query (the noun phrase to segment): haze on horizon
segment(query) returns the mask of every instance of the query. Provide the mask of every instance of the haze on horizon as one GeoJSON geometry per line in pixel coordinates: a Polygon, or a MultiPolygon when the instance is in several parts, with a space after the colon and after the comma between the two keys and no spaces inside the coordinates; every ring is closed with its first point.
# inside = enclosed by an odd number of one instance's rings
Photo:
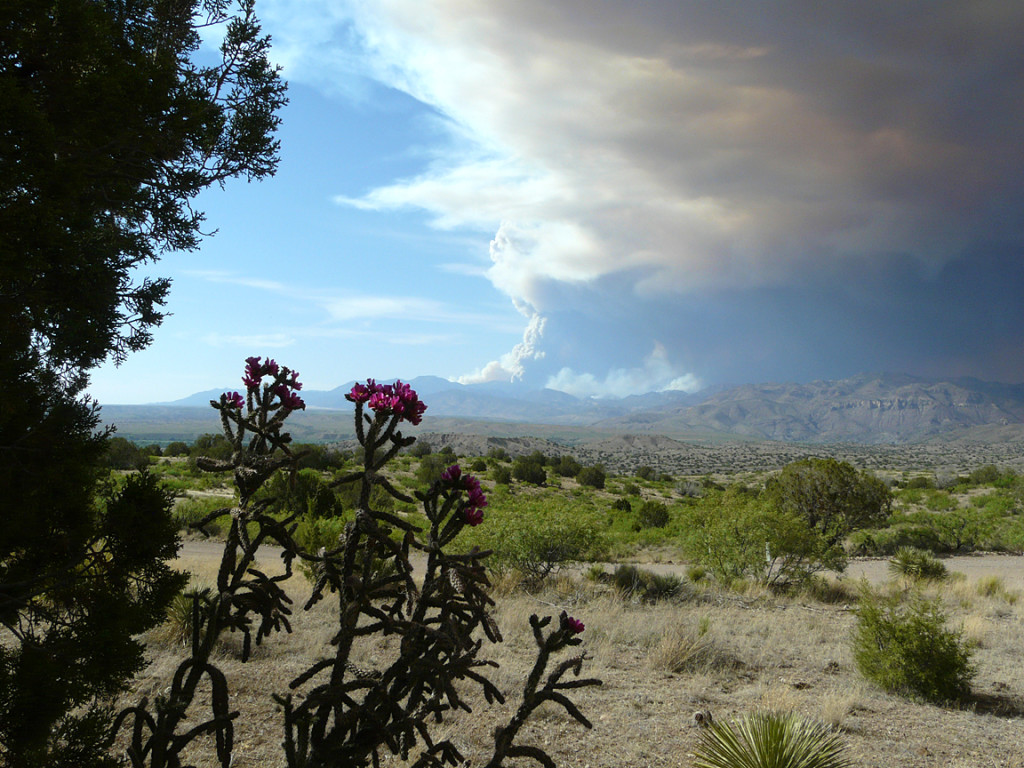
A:
{"type": "Polygon", "coordinates": [[[1024,4],[1005,2],[734,3],[504,0],[260,0],[257,7],[292,90],[282,129],[283,166],[275,180],[213,191],[199,201],[217,233],[197,255],[168,254],[152,273],[174,277],[167,321],[149,350],[95,374],[91,391],[102,403],[167,401],[238,379],[245,356],[268,354],[303,373],[307,386],[320,390],[376,374],[436,375],[464,382],[516,380],[581,396],[621,395],[724,383],[837,379],[868,370],[1024,382],[1024,54],[1024,4]]]}

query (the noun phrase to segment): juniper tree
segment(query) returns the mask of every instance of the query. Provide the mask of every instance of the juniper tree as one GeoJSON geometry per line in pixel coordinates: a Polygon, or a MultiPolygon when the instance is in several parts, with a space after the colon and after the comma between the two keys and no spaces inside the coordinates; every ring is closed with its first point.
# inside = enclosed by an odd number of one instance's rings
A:
{"type": "Polygon", "coordinates": [[[155,623],[178,581],[161,563],[174,551],[176,535],[169,525],[168,501],[146,476],[132,480],[121,492],[102,492],[98,471],[106,443],[95,404],[82,395],[90,369],[110,358],[118,362],[149,343],[170,287],[167,279],[135,279],[134,269],[171,251],[197,248],[204,216],[190,204],[203,189],[239,176],[257,180],[275,171],[277,112],[284,102],[284,86],[267,57],[269,40],[261,34],[251,0],[71,0],[69,0],[0,3],[0,489],[0,762],[18,766],[103,764],[102,714],[93,700],[117,689],[139,667],[141,656],[132,635],[155,623]],[[222,30],[221,59],[209,65],[195,63],[203,25],[222,30]]]}

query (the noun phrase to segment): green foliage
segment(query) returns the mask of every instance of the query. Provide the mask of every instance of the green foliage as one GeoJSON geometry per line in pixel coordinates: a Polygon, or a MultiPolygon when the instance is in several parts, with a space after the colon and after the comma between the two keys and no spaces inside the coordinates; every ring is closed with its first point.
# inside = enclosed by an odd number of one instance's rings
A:
{"type": "Polygon", "coordinates": [[[752,578],[762,583],[778,585],[803,581],[812,574],[826,568],[842,570],[845,565],[845,553],[840,543],[833,543],[819,530],[809,525],[804,516],[775,506],[772,499],[757,495],[744,488],[733,487],[723,491],[711,491],[697,503],[683,509],[683,548],[689,558],[707,569],[722,583],[729,583],[737,579],[752,578]]]}
{"type": "Polygon", "coordinates": [[[128,470],[140,469],[149,465],[149,457],[136,444],[124,438],[114,437],[107,442],[107,453],[104,462],[113,469],[128,470]]]}
{"type": "Polygon", "coordinates": [[[626,496],[639,496],[641,493],[641,489],[636,483],[628,482],[622,486],[622,493],[626,496]]]}
{"type": "Polygon", "coordinates": [[[50,364],[83,385],[85,372],[110,356],[119,361],[151,342],[151,327],[160,323],[169,281],[161,278],[133,281],[132,270],[168,252],[197,250],[203,231],[203,215],[190,204],[207,187],[241,176],[257,180],[273,173],[277,164],[277,111],[285,102],[283,82],[267,59],[268,46],[249,3],[241,2],[233,24],[223,24],[222,60],[200,65],[191,60],[200,45],[198,23],[223,22],[229,3],[93,2],[89,0],[63,0],[58,11],[49,3],[6,3],[0,19],[0,171],[0,265],[0,313],[30,332],[50,364]]]}
{"type": "Polygon", "coordinates": [[[512,477],[518,480],[536,485],[542,485],[546,482],[547,478],[543,463],[525,456],[519,456],[513,461],[512,472],[512,477]]]}
{"type": "Polygon", "coordinates": [[[416,471],[416,478],[419,483],[424,486],[428,486],[440,480],[443,472],[451,463],[450,456],[439,454],[433,454],[421,457],[419,465],[416,471]]]}
{"type": "Polygon", "coordinates": [[[495,447],[488,450],[487,458],[502,462],[509,462],[511,459],[505,448],[495,447]]]}
{"type": "Polygon", "coordinates": [[[696,750],[694,765],[698,768],[850,768],[855,764],[847,755],[846,748],[840,737],[823,724],[794,713],[785,714],[768,711],[755,713],[732,722],[715,722],[703,731],[701,742],[696,750]]]}
{"type": "Polygon", "coordinates": [[[433,451],[432,445],[428,442],[424,441],[422,442],[418,442],[409,448],[408,453],[412,456],[419,458],[422,458],[432,453],[433,451]]]}
{"type": "Polygon", "coordinates": [[[569,455],[562,455],[553,466],[555,472],[562,477],[575,477],[583,470],[583,466],[573,457],[569,455]]]}
{"type": "Polygon", "coordinates": [[[573,502],[562,497],[545,496],[511,497],[504,501],[492,497],[486,524],[468,533],[467,542],[495,551],[487,563],[496,570],[514,570],[522,573],[530,589],[537,587],[551,574],[568,564],[601,559],[607,544],[599,533],[599,510],[591,504],[573,502]]]}
{"type": "Polygon", "coordinates": [[[481,458],[476,458],[470,465],[470,470],[477,473],[482,473],[487,471],[487,464],[485,460],[481,458]]]}
{"type": "Polygon", "coordinates": [[[968,482],[972,485],[985,485],[994,484],[1001,479],[1002,474],[997,466],[990,464],[978,468],[972,471],[968,476],[968,482]]]}
{"type": "Polygon", "coordinates": [[[828,547],[836,547],[851,531],[880,525],[889,516],[893,495],[882,481],[870,474],[857,471],[851,464],[830,459],[806,459],[786,465],[780,474],[767,483],[765,491],[767,501],[783,513],[798,516],[822,536],[828,547]]]}
{"type": "Polygon", "coordinates": [[[600,489],[605,487],[606,474],[602,466],[596,465],[594,466],[582,468],[577,475],[577,480],[581,485],[600,489]]]}
{"type": "Polygon", "coordinates": [[[653,480],[656,474],[655,470],[651,466],[643,465],[636,470],[635,475],[638,478],[644,480],[653,480]]]}
{"type": "Polygon", "coordinates": [[[187,456],[189,453],[189,447],[185,442],[179,441],[173,441],[168,444],[164,450],[164,456],[170,457],[187,456]]]}
{"type": "Polygon", "coordinates": [[[197,437],[190,449],[190,456],[194,458],[199,457],[206,457],[218,460],[228,460],[231,456],[233,449],[231,445],[222,434],[216,434],[206,433],[197,437]]]}
{"type": "Polygon", "coordinates": [[[640,506],[638,513],[638,519],[641,526],[645,528],[663,528],[669,523],[669,514],[668,507],[663,503],[651,500],[646,500],[640,506]]]}
{"type": "Polygon", "coordinates": [[[948,576],[948,572],[944,564],[927,552],[909,547],[901,547],[896,552],[888,564],[889,571],[894,575],[922,581],[935,580],[943,580],[948,576]]]}
{"type": "Polygon", "coordinates": [[[628,513],[632,513],[632,505],[628,498],[620,497],[613,501],[612,505],[612,509],[628,513]]]}
{"type": "Polygon", "coordinates": [[[972,651],[960,632],[946,628],[947,619],[937,600],[929,600],[919,595],[912,596],[907,604],[901,603],[898,596],[884,597],[865,589],[861,597],[853,640],[854,658],[862,675],[885,690],[939,703],[961,700],[969,693],[971,680],[976,673],[971,661],[972,651]]]}
{"type": "Polygon", "coordinates": [[[511,471],[507,467],[499,466],[493,469],[492,474],[492,478],[497,485],[502,485],[506,486],[510,484],[512,479],[511,471]]]}

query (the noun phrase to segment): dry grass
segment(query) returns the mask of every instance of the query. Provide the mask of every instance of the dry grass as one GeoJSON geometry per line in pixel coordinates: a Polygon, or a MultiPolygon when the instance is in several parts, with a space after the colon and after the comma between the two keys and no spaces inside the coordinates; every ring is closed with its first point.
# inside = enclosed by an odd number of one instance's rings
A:
{"type": "MultiPolygon", "coordinates": [[[[968,606],[960,606],[959,587],[933,587],[945,600],[952,619],[978,644],[975,660],[979,669],[971,702],[952,709],[914,703],[879,691],[862,682],[853,665],[849,643],[855,615],[841,604],[815,602],[806,595],[779,597],[754,588],[742,594],[707,591],[693,602],[644,605],[626,602],[591,582],[562,578],[538,595],[511,591],[499,598],[496,617],[506,639],[486,654],[502,665],[493,677],[510,699],[490,715],[483,700],[469,697],[474,713],[455,717],[442,727],[474,764],[485,757],[493,726],[517,707],[516,692],[532,659],[533,640],[527,623],[530,614],[567,612],[585,621],[584,646],[591,658],[584,673],[605,680],[602,688],[582,689],[576,699],[596,728],[586,731],[555,707],[549,707],[528,727],[528,738],[549,750],[560,766],[688,766],[700,732],[691,725],[694,710],[709,709],[718,720],[764,708],[819,718],[841,732],[858,767],[925,766],[1024,768],[1024,678],[1019,657],[1024,644],[1024,605],[1007,602],[998,591],[981,596],[976,580],[962,583],[968,606]]],[[[319,607],[311,616],[296,610],[294,634],[269,639],[245,666],[237,661],[238,643],[229,637],[218,660],[232,684],[232,706],[244,713],[237,723],[235,767],[280,765],[280,725],[270,693],[286,691],[288,683],[314,658],[329,652],[334,614],[319,607]]],[[[174,669],[180,647],[163,639],[157,630],[150,636],[151,665],[126,701],[161,693],[174,669]]],[[[386,657],[387,647],[367,647],[366,660],[386,657]]],[[[301,576],[293,582],[298,606],[307,588],[301,576]]],[[[209,755],[196,754],[196,766],[213,766],[209,755]]],[[[204,579],[202,563],[193,568],[204,579]]]]}

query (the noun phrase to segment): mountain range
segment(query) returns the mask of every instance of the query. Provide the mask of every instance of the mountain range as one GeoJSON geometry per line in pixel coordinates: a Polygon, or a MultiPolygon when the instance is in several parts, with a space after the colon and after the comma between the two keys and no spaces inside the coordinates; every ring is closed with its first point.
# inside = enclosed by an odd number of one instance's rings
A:
{"type": "MultiPolygon", "coordinates": [[[[943,380],[926,379],[902,374],[864,374],[837,381],[751,384],[692,392],[664,391],[613,399],[580,398],[552,389],[531,390],[510,382],[464,385],[437,377],[419,377],[408,381],[428,405],[427,416],[476,421],[509,422],[589,428],[608,433],[663,435],[679,439],[716,436],[803,443],[858,443],[872,445],[897,444],[964,437],[1004,442],[1024,438],[1024,384],[998,384],[966,378],[943,380]]],[[[305,390],[301,394],[307,405],[307,417],[319,411],[352,411],[344,396],[355,382],[350,382],[329,390],[305,390]]],[[[204,391],[174,402],[154,404],[173,408],[208,407],[225,389],[204,391]]]]}

